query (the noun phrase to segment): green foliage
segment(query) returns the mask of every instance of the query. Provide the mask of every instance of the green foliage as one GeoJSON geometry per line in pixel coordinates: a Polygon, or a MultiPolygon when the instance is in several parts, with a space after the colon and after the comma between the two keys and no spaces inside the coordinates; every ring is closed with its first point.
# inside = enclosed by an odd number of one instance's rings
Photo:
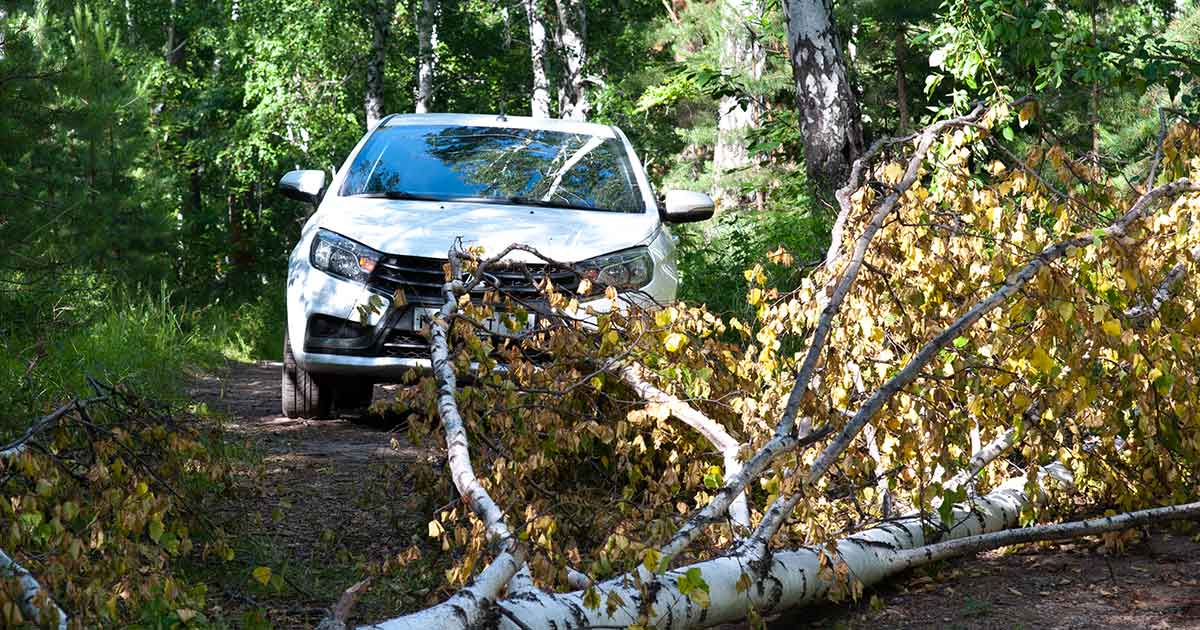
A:
{"type": "Polygon", "coordinates": [[[689,302],[706,304],[712,312],[744,317],[754,311],[754,306],[746,304],[745,297],[749,284],[745,270],[764,261],[773,286],[790,286],[798,283],[803,274],[803,266],[821,258],[828,245],[827,225],[829,217],[807,210],[807,197],[798,196],[798,203],[791,209],[762,213],[722,213],[704,226],[690,226],[675,231],[679,238],[679,264],[681,276],[680,298],[689,302]],[[781,248],[790,252],[791,263],[786,265],[768,262],[768,255],[781,248]]]}

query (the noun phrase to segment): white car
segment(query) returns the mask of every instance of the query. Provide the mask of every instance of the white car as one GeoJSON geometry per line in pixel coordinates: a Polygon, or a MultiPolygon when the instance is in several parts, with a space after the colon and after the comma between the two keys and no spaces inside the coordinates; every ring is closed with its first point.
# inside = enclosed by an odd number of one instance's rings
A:
{"type": "MultiPolygon", "coordinates": [[[[628,301],[673,302],[678,282],[673,239],[664,223],[698,221],[712,216],[713,203],[705,194],[671,190],[661,209],[633,147],[618,128],[598,124],[508,116],[430,114],[388,116],[360,141],[326,189],[324,171],[289,171],[279,183],[284,196],[320,205],[307,222],[289,260],[281,408],[287,417],[327,417],[334,407],[351,408],[369,405],[374,383],[398,379],[408,370],[430,368],[429,347],[419,330],[442,301],[440,293],[448,251],[456,239],[493,253],[512,243],[528,244],[553,260],[569,263],[589,277],[595,288],[579,301],[602,311],[628,301]],[[607,285],[618,289],[618,304],[610,304],[603,295],[607,285]]],[[[496,272],[487,281],[517,296],[540,297],[524,272],[496,272]]],[[[550,268],[535,258],[517,251],[535,273],[547,273],[561,290],[573,291],[579,288],[579,275],[568,269],[550,268]]]]}

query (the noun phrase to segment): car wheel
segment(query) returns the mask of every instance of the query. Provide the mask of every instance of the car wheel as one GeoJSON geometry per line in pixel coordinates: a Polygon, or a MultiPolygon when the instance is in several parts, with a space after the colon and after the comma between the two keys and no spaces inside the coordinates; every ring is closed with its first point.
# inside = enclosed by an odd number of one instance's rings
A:
{"type": "Polygon", "coordinates": [[[360,409],[369,407],[373,400],[374,386],[373,381],[350,377],[344,377],[337,382],[334,398],[334,407],[341,409],[360,409]]]}
{"type": "Polygon", "coordinates": [[[282,411],[287,418],[327,418],[331,416],[333,393],[333,389],[326,380],[298,366],[292,351],[289,338],[285,331],[281,389],[282,411]]]}

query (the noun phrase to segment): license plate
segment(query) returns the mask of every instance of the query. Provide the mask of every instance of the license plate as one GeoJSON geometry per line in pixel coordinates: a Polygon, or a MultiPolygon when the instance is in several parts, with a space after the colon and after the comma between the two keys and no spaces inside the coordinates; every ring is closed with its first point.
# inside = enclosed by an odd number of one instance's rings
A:
{"type": "MultiPolygon", "coordinates": [[[[534,314],[528,314],[523,325],[518,321],[513,321],[515,328],[510,328],[507,324],[507,320],[515,320],[515,316],[510,318],[507,313],[498,312],[479,322],[490,332],[496,334],[515,334],[535,328],[536,318],[534,314]]],[[[420,330],[434,321],[440,313],[439,309],[419,307],[414,310],[414,329],[420,330]]]]}

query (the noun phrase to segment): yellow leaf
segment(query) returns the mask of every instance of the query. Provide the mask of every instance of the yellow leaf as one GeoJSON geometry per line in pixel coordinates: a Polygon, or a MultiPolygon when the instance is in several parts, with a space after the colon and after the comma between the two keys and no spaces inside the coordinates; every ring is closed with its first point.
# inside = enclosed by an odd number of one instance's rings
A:
{"type": "Polygon", "coordinates": [[[1031,363],[1043,374],[1049,374],[1055,365],[1054,360],[1043,350],[1039,347],[1035,347],[1030,358],[1031,363]]]}
{"type": "Polygon", "coordinates": [[[1023,105],[1018,114],[1020,128],[1024,128],[1032,118],[1036,115],[1038,107],[1036,101],[1029,101],[1023,105]]]}
{"type": "Polygon", "coordinates": [[[687,338],[682,333],[674,332],[668,335],[664,341],[664,347],[669,352],[677,352],[682,346],[686,344],[687,338]]]}
{"type": "Polygon", "coordinates": [[[1121,325],[1119,321],[1115,319],[1108,319],[1101,325],[1105,333],[1111,336],[1118,337],[1121,335],[1121,325]]]}
{"type": "Polygon", "coordinates": [[[750,289],[747,300],[750,305],[757,305],[761,301],[762,297],[762,290],[757,287],[750,289]]]}
{"type": "Polygon", "coordinates": [[[270,567],[264,566],[255,567],[252,572],[253,578],[262,585],[265,586],[270,582],[272,575],[272,571],[270,567]]]}
{"type": "Polygon", "coordinates": [[[887,165],[884,169],[883,176],[884,181],[891,183],[895,183],[898,182],[903,174],[903,169],[899,163],[893,162],[887,165]]]}
{"type": "Polygon", "coordinates": [[[438,520],[431,520],[428,525],[428,536],[431,538],[436,538],[442,535],[445,531],[443,527],[438,520]]]}
{"type": "Polygon", "coordinates": [[[187,609],[177,609],[176,613],[179,619],[182,623],[186,624],[196,617],[197,613],[195,610],[187,609]]]}

